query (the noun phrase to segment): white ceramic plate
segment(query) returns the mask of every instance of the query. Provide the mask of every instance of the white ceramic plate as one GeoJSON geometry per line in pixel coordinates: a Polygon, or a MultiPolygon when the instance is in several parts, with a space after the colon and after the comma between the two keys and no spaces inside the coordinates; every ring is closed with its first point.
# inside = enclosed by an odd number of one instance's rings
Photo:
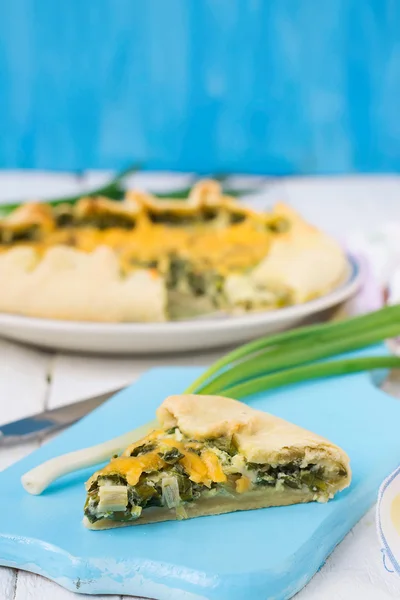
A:
{"type": "Polygon", "coordinates": [[[5,314],[0,314],[0,336],[46,348],[68,351],[102,354],[136,354],[175,353],[184,351],[217,348],[241,343],[250,339],[289,328],[300,323],[305,319],[338,305],[353,296],[361,286],[362,276],[360,268],[354,259],[349,259],[349,275],[346,281],[330,294],[303,304],[275,310],[238,316],[224,316],[217,318],[204,318],[178,322],[156,323],[94,323],[41,319],[5,314]]]}

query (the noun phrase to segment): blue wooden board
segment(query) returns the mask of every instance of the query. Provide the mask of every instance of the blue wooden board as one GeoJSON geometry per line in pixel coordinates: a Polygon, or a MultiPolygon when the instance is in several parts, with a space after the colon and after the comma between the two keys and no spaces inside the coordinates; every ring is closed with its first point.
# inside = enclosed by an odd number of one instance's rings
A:
{"type": "Polygon", "coordinates": [[[252,397],[251,406],[268,411],[315,431],[343,447],[350,455],[353,471],[352,486],[328,504],[312,504],[274,508],[193,519],[185,522],[171,522],[100,532],[87,531],[81,523],[85,491],[83,485],[91,470],[68,476],[37,497],[29,496],[20,486],[20,475],[46,459],[120,434],[153,418],[155,409],[167,395],[181,392],[199,373],[199,368],[163,368],[149,371],[140,380],[54,440],[0,475],[0,564],[20,568],[41,574],[76,592],[93,594],[98,593],[130,594],[163,600],[281,600],[289,598],[302,588],[323,563],[331,551],[374,501],[380,483],[400,462],[398,435],[400,420],[400,402],[374,388],[368,374],[359,374],[296,386],[252,397]]]}

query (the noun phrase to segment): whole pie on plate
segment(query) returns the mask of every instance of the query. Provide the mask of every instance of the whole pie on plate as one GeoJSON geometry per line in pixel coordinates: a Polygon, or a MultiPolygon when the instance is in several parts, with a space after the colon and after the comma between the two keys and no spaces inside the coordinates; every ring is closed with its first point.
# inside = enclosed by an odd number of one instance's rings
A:
{"type": "Polygon", "coordinates": [[[168,397],[156,412],[161,427],[127,448],[121,456],[113,458],[109,464],[94,474],[86,483],[87,495],[84,524],[91,529],[104,529],[129,525],[179,519],[244,510],[316,501],[325,502],[350,484],[351,474],[348,456],[342,449],[323,438],[273,415],[256,410],[238,401],[219,396],[181,395],[168,397]]]}
{"type": "Polygon", "coordinates": [[[0,312],[55,319],[107,322],[157,322],[194,316],[221,310],[230,313],[272,309],[305,302],[325,294],[340,284],[347,275],[348,265],[343,251],[335,241],[306,222],[287,205],[279,202],[271,212],[257,212],[222,194],[219,182],[203,181],[193,187],[188,200],[159,199],[144,193],[131,190],[121,202],[101,197],[82,197],[75,205],[63,204],[54,207],[40,203],[24,204],[0,221],[0,312]]]}

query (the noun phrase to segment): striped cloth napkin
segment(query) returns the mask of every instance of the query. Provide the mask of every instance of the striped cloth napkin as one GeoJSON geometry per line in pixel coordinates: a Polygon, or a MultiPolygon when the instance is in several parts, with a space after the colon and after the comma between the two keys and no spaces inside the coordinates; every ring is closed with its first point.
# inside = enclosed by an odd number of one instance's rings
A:
{"type": "Polygon", "coordinates": [[[400,303],[400,218],[398,223],[388,223],[373,231],[354,233],[347,241],[347,246],[351,252],[356,253],[362,256],[363,261],[367,266],[369,282],[369,288],[368,295],[371,302],[374,302],[372,287],[379,296],[381,304],[396,304],[400,303]]]}
{"type": "Polygon", "coordinates": [[[356,250],[351,244],[347,244],[346,251],[354,257],[358,264],[361,272],[362,280],[362,285],[357,295],[338,307],[332,316],[332,320],[336,320],[348,317],[367,313],[382,308],[385,302],[384,288],[376,275],[374,267],[370,257],[365,253],[356,250]]]}

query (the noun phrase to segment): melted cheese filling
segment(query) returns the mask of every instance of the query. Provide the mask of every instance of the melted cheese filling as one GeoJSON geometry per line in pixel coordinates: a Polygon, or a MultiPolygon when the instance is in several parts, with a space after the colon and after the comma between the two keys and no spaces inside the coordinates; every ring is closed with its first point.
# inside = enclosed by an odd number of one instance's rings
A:
{"type": "MultiPolygon", "coordinates": [[[[189,228],[169,226],[165,224],[153,223],[147,218],[138,219],[135,229],[128,230],[121,228],[112,228],[101,230],[94,227],[73,227],[46,232],[38,241],[20,241],[13,244],[35,247],[40,256],[53,246],[60,245],[71,246],[84,252],[90,252],[99,246],[105,245],[114,249],[120,259],[122,270],[126,272],[136,269],[138,264],[155,263],[162,269],[162,260],[171,255],[175,255],[190,261],[200,271],[212,270],[223,275],[234,272],[242,272],[257,265],[267,254],[274,234],[255,220],[248,219],[240,223],[218,228],[203,226],[189,228]]],[[[3,245],[0,251],[5,251],[11,246],[3,245]]]]}

